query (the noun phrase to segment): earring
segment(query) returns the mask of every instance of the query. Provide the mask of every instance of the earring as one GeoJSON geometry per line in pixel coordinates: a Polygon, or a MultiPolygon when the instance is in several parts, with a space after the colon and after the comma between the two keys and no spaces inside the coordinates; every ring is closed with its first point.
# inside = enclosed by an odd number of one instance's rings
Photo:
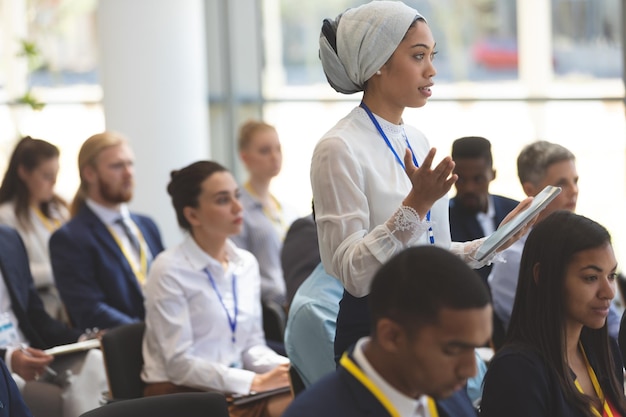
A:
{"type": "Polygon", "coordinates": [[[381,71],[379,69],[377,72],[376,70],[376,75],[381,75],[381,71]]]}

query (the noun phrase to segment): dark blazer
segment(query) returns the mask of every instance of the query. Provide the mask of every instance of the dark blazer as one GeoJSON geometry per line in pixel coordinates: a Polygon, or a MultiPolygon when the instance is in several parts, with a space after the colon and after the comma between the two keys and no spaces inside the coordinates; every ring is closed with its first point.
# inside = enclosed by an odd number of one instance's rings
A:
{"type": "MultiPolygon", "coordinates": [[[[565,397],[556,374],[552,372],[538,352],[528,347],[513,344],[504,346],[491,361],[484,380],[483,394],[481,404],[481,417],[499,417],[503,416],[514,417],[554,417],[558,416],[577,417],[585,416],[570,404],[565,397]]],[[[612,370],[603,369],[597,365],[597,361],[592,349],[585,349],[589,361],[597,376],[602,387],[607,386],[608,372],[614,372],[623,386],[623,376],[621,358],[613,356],[616,362],[616,369],[612,370]]],[[[613,346],[613,351],[617,351],[617,347],[613,346]]]]}
{"type": "MultiPolygon", "coordinates": [[[[83,205],[78,214],[54,233],[50,239],[49,246],[53,271],[57,287],[73,324],[80,328],[96,327],[104,329],[143,320],[145,315],[143,293],[129,263],[106,226],[87,205],[83,205]]],[[[149,217],[131,214],[132,219],[140,230],[151,252],[153,258],[163,250],[160,234],[155,223],[149,217]]]]}
{"type": "MultiPolygon", "coordinates": [[[[71,329],[61,322],[51,317],[45,310],[43,304],[36,291],[30,269],[26,250],[18,232],[7,226],[0,226],[0,270],[10,296],[12,310],[16,317],[20,329],[32,347],[40,349],[46,349],[58,345],[76,342],[82,331],[77,329],[71,329]]],[[[4,356],[5,350],[0,348],[0,355],[4,356]]]]}
{"type": "MultiPolygon", "coordinates": [[[[463,242],[478,239],[485,236],[484,232],[474,213],[466,211],[458,201],[456,197],[449,200],[449,217],[451,236],[453,242],[463,242]]],[[[495,213],[494,220],[494,230],[498,227],[506,215],[518,205],[518,201],[498,195],[490,195],[493,201],[495,213]]],[[[491,269],[491,264],[477,270],[486,283],[491,269]]]]}
{"type": "Polygon", "coordinates": [[[0,417],[32,417],[31,413],[25,404],[23,399],[13,379],[3,361],[0,361],[0,417]]]}
{"type": "MultiPolygon", "coordinates": [[[[341,417],[390,416],[387,411],[368,389],[344,368],[340,366],[336,371],[326,376],[299,394],[295,398],[282,417],[341,417]]],[[[465,390],[460,390],[447,399],[436,401],[439,417],[473,417],[477,415],[467,395],[465,390]]]]}

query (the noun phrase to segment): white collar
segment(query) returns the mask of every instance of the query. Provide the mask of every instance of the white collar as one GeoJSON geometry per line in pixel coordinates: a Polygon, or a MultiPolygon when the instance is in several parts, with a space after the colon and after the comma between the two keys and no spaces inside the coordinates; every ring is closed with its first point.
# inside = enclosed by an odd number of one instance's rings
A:
{"type": "Polygon", "coordinates": [[[353,355],[354,359],[364,373],[394,406],[401,416],[411,416],[415,415],[415,411],[421,402],[424,408],[428,413],[427,397],[423,395],[416,400],[407,396],[396,389],[384,380],[368,361],[363,351],[366,344],[370,341],[370,337],[362,337],[357,343],[354,349],[353,355]]]}
{"type": "Polygon", "coordinates": [[[117,220],[121,217],[125,219],[130,219],[130,212],[126,203],[119,204],[119,209],[113,209],[104,206],[100,204],[89,198],[87,198],[85,202],[86,204],[106,226],[110,226],[114,225],[117,220]]]}
{"type": "Polygon", "coordinates": [[[488,195],[488,199],[487,203],[488,207],[487,206],[487,211],[484,213],[480,211],[477,214],[477,218],[482,218],[480,217],[491,219],[495,217],[495,209],[494,205],[493,196],[492,195],[488,195]]]}
{"type": "MultiPolygon", "coordinates": [[[[191,234],[188,234],[180,245],[185,255],[193,270],[202,271],[207,267],[213,271],[217,267],[221,272],[223,269],[221,263],[209,255],[196,243],[191,234]]],[[[229,260],[229,264],[236,265],[240,264],[241,258],[237,252],[237,247],[228,238],[226,241],[226,253],[229,260]]]]}

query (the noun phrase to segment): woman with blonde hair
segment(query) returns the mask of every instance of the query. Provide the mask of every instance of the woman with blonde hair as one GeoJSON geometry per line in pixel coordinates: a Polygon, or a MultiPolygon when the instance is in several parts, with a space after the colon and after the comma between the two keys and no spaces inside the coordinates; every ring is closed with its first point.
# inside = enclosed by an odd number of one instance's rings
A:
{"type": "Polygon", "coordinates": [[[17,143],[10,158],[9,163],[0,187],[0,223],[13,227],[18,231],[24,243],[29,259],[31,273],[39,295],[43,302],[47,312],[52,316],[59,319],[66,319],[62,303],[56,289],[48,249],[48,242],[51,234],[69,219],[67,204],[54,190],[59,168],[59,149],[47,141],[26,136],[17,143]]]}
{"type": "Polygon", "coordinates": [[[286,288],[280,258],[284,238],[288,228],[298,217],[296,211],[273,195],[270,191],[270,183],[280,172],[282,165],[282,155],[281,146],[277,132],[273,126],[261,121],[250,120],[241,126],[238,143],[239,153],[249,175],[241,191],[241,201],[245,212],[243,228],[240,234],[232,238],[236,245],[253,253],[259,262],[261,274],[261,297],[264,302],[275,302],[284,306],[286,302],[286,288]]]}

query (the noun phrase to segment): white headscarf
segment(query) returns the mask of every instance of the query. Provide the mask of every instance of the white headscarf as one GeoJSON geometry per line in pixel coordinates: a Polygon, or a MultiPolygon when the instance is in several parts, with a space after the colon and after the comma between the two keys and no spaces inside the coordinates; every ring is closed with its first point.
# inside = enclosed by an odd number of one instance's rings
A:
{"type": "Polygon", "coordinates": [[[425,19],[416,10],[399,1],[376,0],[356,8],[349,9],[334,20],[325,20],[320,37],[320,57],[325,74],[329,83],[336,91],[346,94],[350,94],[363,91],[365,82],[375,74],[388,60],[401,42],[409,28],[417,18],[425,19]]]}

